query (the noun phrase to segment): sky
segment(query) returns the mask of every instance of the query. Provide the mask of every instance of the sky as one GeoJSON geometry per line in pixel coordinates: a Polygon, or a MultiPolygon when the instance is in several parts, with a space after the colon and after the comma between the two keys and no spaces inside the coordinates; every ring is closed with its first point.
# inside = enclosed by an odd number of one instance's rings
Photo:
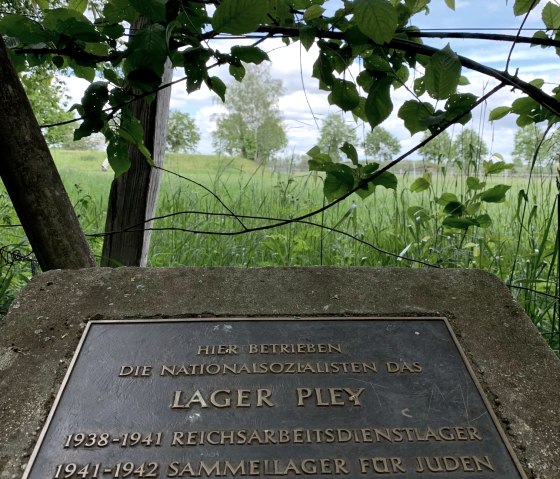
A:
{"type": "MultiPolygon", "coordinates": [[[[286,157],[303,154],[316,144],[319,136],[322,119],[329,113],[341,113],[338,107],[329,106],[327,99],[328,93],[318,89],[318,81],[311,76],[312,67],[317,55],[317,49],[313,48],[308,52],[297,42],[287,47],[279,40],[272,39],[259,46],[269,53],[271,61],[271,76],[283,81],[284,93],[278,102],[290,144],[282,154],[286,157]]],[[[512,12],[513,0],[456,0],[456,8],[454,12],[445,5],[444,0],[432,0],[429,15],[421,13],[413,17],[413,24],[423,30],[482,31],[515,35],[524,17],[515,17],[512,12]]],[[[201,132],[201,139],[197,151],[204,154],[213,154],[212,133],[216,126],[216,116],[226,111],[217,96],[205,87],[187,96],[184,80],[172,87],[171,109],[182,111],[192,116],[201,132]]],[[[473,113],[473,119],[467,126],[482,135],[491,153],[501,154],[506,160],[510,160],[516,128],[515,117],[509,116],[499,121],[491,123],[487,122],[489,112],[497,106],[508,105],[521,94],[503,88],[500,92],[473,113]]],[[[517,44],[513,51],[509,67],[509,73],[518,72],[519,77],[527,82],[540,77],[545,81],[545,89],[551,89],[560,77],[560,64],[553,48],[545,49],[517,44]]],[[[511,46],[511,42],[493,42],[474,40],[448,39],[424,39],[425,44],[439,48],[443,47],[449,42],[454,51],[493,68],[504,70],[511,46]]],[[[401,154],[420,141],[422,133],[411,136],[397,116],[398,109],[403,102],[411,98],[403,87],[393,92],[394,111],[382,126],[391,132],[401,143],[401,154]]],[[[496,82],[476,72],[463,68],[463,74],[469,79],[470,85],[460,88],[460,92],[471,92],[480,96],[495,86],[496,82]]],[[[526,30],[523,35],[532,37],[534,28],[542,27],[541,15],[542,7],[547,2],[541,2],[541,6],[531,13],[525,25],[526,30]]],[[[72,103],[78,101],[87,84],[78,78],[66,79],[72,103]]],[[[220,77],[228,84],[235,81],[230,76],[225,66],[211,73],[220,77]]],[[[369,132],[369,126],[358,124],[356,130],[360,138],[369,132]]],[[[240,41],[227,42],[222,40],[219,49],[223,51],[240,41]]],[[[174,81],[185,75],[182,70],[175,69],[174,81]]],[[[332,0],[328,3],[334,8],[343,2],[332,0]]],[[[353,65],[352,74],[359,74],[359,65],[353,65]]],[[[354,126],[352,118],[347,113],[345,120],[354,126]]],[[[457,125],[450,133],[457,134],[461,129],[457,125]]]]}

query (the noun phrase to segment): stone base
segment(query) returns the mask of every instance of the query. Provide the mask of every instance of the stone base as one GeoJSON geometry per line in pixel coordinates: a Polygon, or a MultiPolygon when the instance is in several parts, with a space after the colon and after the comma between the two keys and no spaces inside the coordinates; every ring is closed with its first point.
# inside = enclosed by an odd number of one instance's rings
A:
{"type": "Polygon", "coordinates": [[[475,270],[429,270],[319,267],[313,268],[270,268],[248,269],[216,268],[151,269],[129,268],[110,269],[102,268],[72,271],[51,271],[34,278],[13,303],[8,315],[0,324],[0,478],[17,478],[21,476],[87,322],[92,319],[115,320],[142,318],[250,317],[361,316],[447,316],[528,478],[555,479],[560,478],[560,410],[558,403],[560,388],[560,363],[501,281],[489,274],[475,270]]]}

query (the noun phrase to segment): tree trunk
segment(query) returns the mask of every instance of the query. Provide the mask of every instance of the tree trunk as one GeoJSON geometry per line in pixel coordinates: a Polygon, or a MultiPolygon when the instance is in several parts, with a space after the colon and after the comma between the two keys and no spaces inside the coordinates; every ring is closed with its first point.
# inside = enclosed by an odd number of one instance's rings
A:
{"type": "Polygon", "coordinates": [[[79,224],[78,220],[21,83],[11,62],[5,45],[0,35],[0,175],[40,266],[43,271],[54,269],[72,269],[96,266],[93,255],[79,224]]]}
{"type": "MultiPolygon", "coordinates": [[[[152,168],[136,147],[130,145],[128,154],[131,164],[130,170],[112,182],[109,199],[105,231],[117,233],[106,236],[103,246],[101,266],[145,266],[152,232],[143,230],[151,227],[151,222],[144,224],[147,219],[153,217],[158,197],[160,180],[160,171],[152,168]],[[118,233],[118,232],[136,226],[133,232],[118,233]]],[[[159,91],[150,104],[144,98],[134,102],[131,106],[132,112],[140,121],[144,129],[144,142],[157,166],[163,165],[171,89],[170,87],[159,91]]],[[[172,66],[168,59],[161,83],[169,83],[172,78],[172,66]]],[[[137,22],[133,28],[140,28],[146,24],[137,22]]]]}

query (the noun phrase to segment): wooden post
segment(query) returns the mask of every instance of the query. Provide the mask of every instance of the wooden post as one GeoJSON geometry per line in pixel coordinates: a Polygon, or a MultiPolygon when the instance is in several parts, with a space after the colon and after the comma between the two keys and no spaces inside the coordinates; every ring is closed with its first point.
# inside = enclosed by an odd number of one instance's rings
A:
{"type": "MultiPolygon", "coordinates": [[[[144,231],[143,228],[149,228],[151,223],[136,227],[134,232],[117,233],[127,228],[142,224],[154,215],[160,185],[160,171],[151,167],[136,147],[129,147],[130,170],[112,183],[110,192],[105,232],[118,232],[106,237],[103,246],[101,266],[145,266],[150,243],[151,231],[144,231]]],[[[155,99],[150,103],[143,99],[134,102],[130,109],[143,125],[145,145],[150,152],[155,164],[159,166],[163,165],[165,149],[167,124],[171,91],[171,86],[157,92],[155,99]]],[[[168,59],[162,80],[163,85],[172,81],[172,66],[168,59]]],[[[145,25],[146,19],[140,19],[133,27],[137,29],[145,25]]]]}

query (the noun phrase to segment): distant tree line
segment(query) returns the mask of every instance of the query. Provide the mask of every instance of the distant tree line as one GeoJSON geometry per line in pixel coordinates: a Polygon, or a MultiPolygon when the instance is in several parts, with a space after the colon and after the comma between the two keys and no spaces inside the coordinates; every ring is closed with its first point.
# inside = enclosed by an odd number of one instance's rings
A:
{"type": "MultiPolygon", "coordinates": [[[[274,155],[286,147],[288,141],[284,124],[279,109],[279,101],[283,91],[282,80],[272,79],[268,65],[246,65],[244,77],[228,85],[225,105],[226,113],[216,116],[216,129],[212,134],[214,150],[260,162],[267,162],[274,155]]],[[[40,65],[20,76],[38,121],[42,125],[56,124],[74,118],[73,112],[68,111],[68,99],[65,82],[50,69],[40,65]]],[[[426,164],[442,165],[468,171],[478,160],[489,153],[488,146],[473,129],[464,128],[453,140],[446,131],[418,151],[422,159],[426,164]]],[[[553,162],[560,162],[560,130],[546,131],[534,123],[517,129],[515,134],[512,159],[516,169],[533,166],[542,167],[553,162]]],[[[335,161],[343,161],[340,149],[344,142],[358,145],[357,122],[347,122],[341,113],[330,113],[322,120],[318,146],[335,161]]],[[[195,152],[202,136],[194,119],[187,113],[174,110],[169,115],[166,150],[177,153],[191,153],[195,152]]],[[[384,128],[379,125],[366,134],[362,146],[367,159],[384,162],[390,161],[401,149],[399,140],[384,128]]],[[[82,150],[99,148],[99,139],[95,136],[73,141],[73,125],[62,125],[44,129],[44,135],[49,147],[82,150]]]]}

